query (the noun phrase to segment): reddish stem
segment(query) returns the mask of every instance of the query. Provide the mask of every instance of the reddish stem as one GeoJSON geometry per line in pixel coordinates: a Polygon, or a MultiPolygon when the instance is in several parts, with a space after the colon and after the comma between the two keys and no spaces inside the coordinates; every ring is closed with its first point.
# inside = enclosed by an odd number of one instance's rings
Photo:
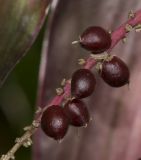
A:
{"type": "Polygon", "coordinates": [[[64,98],[65,97],[69,97],[70,93],[70,84],[71,83],[67,82],[64,88],[64,93],[63,94],[59,96],[55,96],[53,100],[51,101],[50,105],[60,105],[62,102],[64,98]]]}
{"type": "Polygon", "coordinates": [[[130,19],[126,22],[117,28],[111,35],[112,43],[110,49],[109,48],[108,52],[111,51],[111,50],[119,41],[125,37],[126,37],[127,32],[126,29],[126,25],[128,24],[132,26],[133,27],[139,24],[141,24],[141,10],[140,10],[136,12],[134,17],[130,19]]]}

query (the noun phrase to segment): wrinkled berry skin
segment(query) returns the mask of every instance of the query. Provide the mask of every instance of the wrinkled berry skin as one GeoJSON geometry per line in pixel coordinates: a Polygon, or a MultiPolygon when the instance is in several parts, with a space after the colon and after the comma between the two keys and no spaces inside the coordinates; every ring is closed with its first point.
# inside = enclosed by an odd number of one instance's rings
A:
{"type": "Polygon", "coordinates": [[[80,37],[80,42],[81,46],[87,50],[91,51],[94,54],[102,53],[103,52],[110,48],[111,44],[112,40],[111,42],[111,37],[109,33],[104,29],[98,26],[92,26],[90,27],[89,27],[84,31],[80,37]]]}
{"type": "Polygon", "coordinates": [[[64,109],[59,106],[54,105],[49,107],[44,111],[44,112],[41,119],[41,127],[43,131],[44,131],[46,135],[55,139],[55,140],[59,140],[62,139],[65,135],[68,129],[69,122],[68,119],[63,110],[64,109]]]}
{"type": "Polygon", "coordinates": [[[79,99],[84,98],[90,96],[93,92],[95,88],[96,82],[95,78],[92,72],[87,69],[81,69],[77,70],[77,71],[73,73],[71,83],[71,93],[73,97],[74,95],[74,97],[79,99]]]}
{"type": "Polygon", "coordinates": [[[74,126],[80,127],[82,126],[86,126],[88,123],[90,119],[89,113],[87,108],[84,102],[78,99],[74,99],[71,101],[69,101],[65,104],[64,109],[65,112],[67,116],[70,121],[70,124],[74,126]]]}
{"type": "Polygon", "coordinates": [[[115,56],[113,56],[113,58],[109,61],[104,61],[102,65],[102,70],[100,72],[101,76],[106,83],[113,87],[120,87],[128,83],[129,83],[129,79],[130,75],[129,70],[126,64],[119,58],[115,56]]]}

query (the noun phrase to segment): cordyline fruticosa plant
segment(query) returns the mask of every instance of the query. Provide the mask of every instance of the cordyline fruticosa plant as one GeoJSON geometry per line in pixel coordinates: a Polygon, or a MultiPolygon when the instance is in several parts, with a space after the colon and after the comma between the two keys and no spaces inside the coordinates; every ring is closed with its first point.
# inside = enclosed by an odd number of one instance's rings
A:
{"type": "MultiPolygon", "coordinates": [[[[52,69],[52,65],[47,65],[47,52],[49,57],[50,55],[49,51],[51,47],[49,40],[52,40],[53,32],[53,27],[57,25],[57,21],[53,21],[62,5],[61,1],[54,1],[51,4],[47,30],[43,47],[43,56],[41,59],[41,66],[39,78],[39,89],[37,99],[37,106],[39,106],[35,114],[35,118],[30,126],[24,127],[25,133],[20,138],[16,138],[14,146],[5,154],[1,156],[1,160],[15,159],[15,152],[22,146],[29,147],[32,143],[31,136],[35,133],[33,141],[34,145],[33,152],[33,160],[49,159],[47,157],[41,156],[41,148],[46,149],[40,144],[40,140],[48,143],[44,134],[60,142],[66,134],[69,126],[72,125],[76,127],[85,127],[85,133],[90,128],[86,126],[90,123],[90,127],[98,127],[97,123],[107,123],[106,116],[109,106],[111,109],[110,103],[105,104],[104,99],[111,98],[105,93],[98,92],[93,96],[97,98],[100,96],[100,101],[103,102],[102,112],[99,112],[97,107],[94,103],[95,114],[88,111],[86,105],[82,100],[92,94],[94,90],[101,89],[100,87],[95,89],[95,86],[99,85],[98,81],[102,81],[98,77],[99,76],[108,84],[112,87],[120,87],[117,91],[121,90],[125,93],[125,88],[128,89],[123,85],[130,84],[132,73],[127,66],[119,56],[112,56],[112,50],[119,41],[125,42],[129,32],[134,31],[139,33],[141,30],[141,11],[139,10],[135,12],[130,11],[128,15],[128,20],[113,31],[109,32],[101,26],[90,24],[89,23],[90,28],[83,28],[84,32],[76,36],[78,40],[73,42],[71,41],[67,45],[71,45],[77,43],[77,45],[71,47],[81,47],[88,50],[87,55],[84,59],[82,54],[79,63],[81,65],[81,69],[76,70],[68,79],[62,75],[61,87],[55,89],[57,94],[49,103],[47,99],[48,76],[47,72],[52,69]],[[40,131],[40,125],[44,132],[40,131]],[[96,71],[97,71],[97,78],[95,78],[96,71]],[[92,122],[89,121],[93,118],[92,122]]],[[[45,0],[38,0],[8,1],[1,2],[0,19],[0,32],[3,39],[1,39],[0,52],[1,56],[0,65],[0,84],[2,84],[9,72],[23,56],[31,46],[37,35],[43,23],[48,12],[49,1],[45,0]],[[10,20],[5,22],[6,18],[10,20]],[[5,12],[7,13],[5,18],[5,12]]],[[[137,119],[130,118],[129,116],[122,106],[119,101],[115,112],[110,112],[111,119],[105,129],[99,133],[88,133],[90,134],[94,134],[93,139],[96,139],[92,142],[99,145],[96,146],[100,154],[95,153],[96,148],[89,146],[89,150],[94,150],[88,159],[105,160],[136,160],[140,158],[141,150],[140,151],[141,145],[139,138],[141,125],[137,119]],[[133,126],[132,129],[134,129],[127,142],[127,137],[129,131],[131,132],[128,127],[129,123],[133,126]],[[124,134],[120,133],[118,130],[128,133],[124,134]],[[116,145],[118,140],[120,145],[122,146],[116,145]],[[95,140],[99,138],[97,143],[95,140]],[[122,119],[126,120],[123,123],[122,119]],[[133,151],[131,146],[135,149],[133,151]],[[102,150],[102,145],[104,146],[102,150]]],[[[56,43],[61,43],[68,35],[58,35],[60,40],[56,43]]],[[[73,158],[75,159],[86,158],[80,155],[73,158]]],[[[57,77],[55,77],[51,70],[49,75],[56,79],[57,77]]],[[[65,142],[61,144],[64,145],[63,153],[65,151],[65,142]]],[[[81,144],[79,148],[83,150],[83,144],[81,144]]],[[[68,28],[69,33],[73,28],[68,28]]],[[[82,141],[85,136],[81,135],[82,141]]],[[[56,65],[54,62],[53,66],[55,69],[56,65]]],[[[54,149],[53,147],[51,153],[53,154],[54,149]]],[[[57,55],[57,46],[55,51],[57,55]]],[[[56,60],[59,61],[59,55],[56,60]]],[[[86,103],[92,103],[91,100],[86,103]]],[[[48,64],[50,60],[48,56],[48,64]]],[[[61,147],[56,143],[57,147],[61,147]]],[[[78,148],[74,148],[77,152],[78,148]]],[[[85,144],[87,146],[87,140],[85,144]]],[[[113,96],[116,101],[117,99],[113,96]]]]}

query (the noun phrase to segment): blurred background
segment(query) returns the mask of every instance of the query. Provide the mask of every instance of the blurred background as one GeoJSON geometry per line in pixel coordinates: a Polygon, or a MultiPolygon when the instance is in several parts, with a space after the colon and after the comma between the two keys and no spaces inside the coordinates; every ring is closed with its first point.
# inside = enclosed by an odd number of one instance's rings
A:
{"type": "MultiPolygon", "coordinates": [[[[0,90],[0,144],[0,155],[7,152],[13,145],[16,137],[22,136],[23,132],[23,127],[28,125],[31,124],[34,114],[36,103],[37,85],[40,59],[41,53],[41,49],[44,31],[44,27],[43,27],[39,35],[31,49],[28,52],[28,53],[14,69],[9,76],[0,90]]],[[[31,148],[25,149],[26,148],[22,148],[17,152],[16,156],[16,159],[24,160],[26,159],[30,159],[31,152],[31,148]]]]}

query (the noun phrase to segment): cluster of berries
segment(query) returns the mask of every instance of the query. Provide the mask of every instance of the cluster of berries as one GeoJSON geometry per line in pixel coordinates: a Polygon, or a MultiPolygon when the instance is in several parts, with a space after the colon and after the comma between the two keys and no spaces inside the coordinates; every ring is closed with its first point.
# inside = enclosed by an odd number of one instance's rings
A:
{"type": "MultiPolygon", "coordinates": [[[[63,138],[67,132],[68,128],[70,124],[74,126],[79,127],[85,126],[89,123],[90,119],[90,117],[86,104],[80,99],[90,96],[93,92],[95,88],[96,82],[95,76],[94,75],[90,70],[86,69],[80,69],[73,73],[71,83],[71,93],[72,99],[67,101],[65,105],[63,107],[61,106],[53,105],[47,108],[43,113],[41,119],[41,127],[45,134],[55,139],[55,140],[59,140],[63,138]]],[[[113,87],[120,87],[128,83],[129,83],[129,72],[128,68],[124,62],[119,58],[115,56],[112,56],[107,54],[107,57],[98,61],[99,65],[101,66],[97,69],[99,74],[106,83],[113,87]]],[[[111,37],[109,33],[101,27],[94,26],[88,28],[84,31],[80,37],[79,42],[81,46],[94,54],[99,54],[105,51],[110,48],[111,44],[111,37]]]]}

